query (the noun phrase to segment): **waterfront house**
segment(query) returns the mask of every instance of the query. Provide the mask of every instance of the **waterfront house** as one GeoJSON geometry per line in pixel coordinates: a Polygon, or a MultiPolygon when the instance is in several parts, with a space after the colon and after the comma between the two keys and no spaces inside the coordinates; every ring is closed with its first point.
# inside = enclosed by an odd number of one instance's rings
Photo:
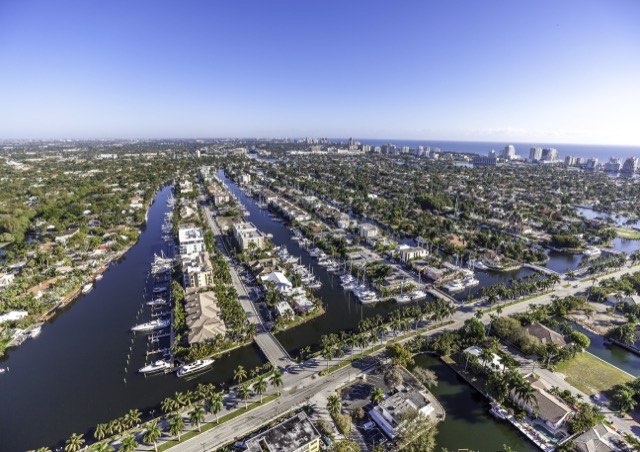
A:
{"type": "Polygon", "coordinates": [[[259,250],[264,248],[265,243],[264,236],[261,231],[260,232],[252,222],[241,222],[233,224],[233,235],[242,251],[246,250],[252,247],[259,250]]]}
{"type": "Polygon", "coordinates": [[[261,277],[264,284],[268,281],[275,283],[276,288],[281,292],[286,292],[290,291],[293,285],[286,277],[282,272],[277,271],[261,277]]]}
{"type": "Polygon", "coordinates": [[[130,198],[130,208],[133,209],[139,209],[143,208],[143,203],[142,205],[143,198],[137,195],[130,198]]]}
{"type": "Polygon", "coordinates": [[[267,451],[290,452],[316,452],[320,450],[320,440],[321,436],[315,427],[310,421],[304,412],[300,412],[294,416],[287,419],[267,430],[247,440],[245,444],[247,452],[263,452],[267,451]]]}
{"type": "Polygon", "coordinates": [[[312,301],[308,298],[304,290],[301,290],[302,293],[297,293],[299,294],[294,295],[292,299],[295,311],[299,314],[306,314],[310,312],[314,309],[314,305],[312,301]]]}
{"type": "Polygon", "coordinates": [[[289,315],[293,316],[295,314],[289,303],[285,301],[280,301],[282,302],[277,303],[275,307],[276,313],[277,311],[278,316],[282,317],[286,317],[289,315]]]}
{"type": "Polygon", "coordinates": [[[378,237],[379,233],[379,229],[375,225],[368,223],[364,223],[359,225],[359,231],[360,237],[366,239],[364,240],[370,241],[378,237]]]}
{"type": "Polygon", "coordinates": [[[488,362],[484,363],[481,357],[482,348],[478,346],[470,346],[462,352],[467,354],[472,355],[478,358],[478,360],[483,366],[487,366],[500,371],[503,372],[508,369],[501,362],[501,358],[496,354],[492,352],[492,360],[488,362]]]}
{"type": "Polygon", "coordinates": [[[447,269],[437,268],[425,265],[420,269],[421,273],[431,279],[436,283],[443,281],[446,277],[448,271],[447,269]]]}
{"type": "Polygon", "coordinates": [[[405,263],[419,258],[426,257],[428,254],[427,250],[423,248],[417,247],[404,246],[399,249],[399,256],[401,261],[405,263]]]}
{"type": "Polygon", "coordinates": [[[534,400],[530,402],[522,400],[512,390],[511,399],[533,417],[536,417],[546,423],[547,426],[555,430],[560,429],[574,413],[573,409],[547,391],[552,387],[535,374],[531,373],[524,378],[530,382],[534,391],[534,400]]]}
{"type": "Polygon", "coordinates": [[[182,255],[186,255],[196,253],[205,252],[206,250],[202,228],[196,227],[192,225],[180,225],[178,232],[179,252],[182,255]]]}
{"type": "Polygon", "coordinates": [[[28,316],[28,312],[26,311],[10,311],[10,312],[0,315],[0,324],[7,322],[16,321],[28,316]]]}
{"type": "Polygon", "coordinates": [[[539,340],[543,344],[547,344],[554,343],[559,346],[563,347],[567,345],[564,337],[560,334],[549,328],[543,325],[538,322],[535,322],[530,325],[524,328],[527,334],[534,337],[539,340]]]}
{"type": "Polygon", "coordinates": [[[208,340],[212,340],[220,336],[224,337],[226,333],[226,327],[221,317],[220,312],[215,293],[209,292],[196,293],[185,296],[185,302],[186,324],[189,330],[188,339],[190,344],[202,342],[208,340]]]}
{"type": "Polygon", "coordinates": [[[411,409],[415,410],[427,417],[434,411],[434,407],[424,395],[418,390],[401,386],[396,393],[387,398],[369,411],[370,417],[387,436],[392,439],[397,435],[402,426],[398,419],[401,415],[411,409]]]}
{"type": "Polygon", "coordinates": [[[213,286],[213,268],[207,252],[187,255],[182,257],[181,263],[183,278],[183,284],[186,289],[195,289],[213,286]]]}
{"type": "Polygon", "coordinates": [[[581,452],[613,452],[619,450],[622,443],[622,438],[617,433],[610,429],[605,424],[601,423],[586,431],[573,439],[575,450],[581,452]]]}

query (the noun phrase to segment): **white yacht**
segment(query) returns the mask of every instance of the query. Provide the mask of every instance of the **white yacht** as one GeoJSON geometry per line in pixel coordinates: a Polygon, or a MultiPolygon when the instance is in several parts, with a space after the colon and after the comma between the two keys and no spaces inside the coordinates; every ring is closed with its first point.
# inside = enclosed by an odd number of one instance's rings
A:
{"type": "Polygon", "coordinates": [[[185,365],[180,368],[177,373],[178,377],[183,377],[204,370],[209,367],[214,363],[214,359],[206,359],[202,360],[198,360],[191,363],[185,365]]]}
{"type": "Polygon", "coordinates": [[[465,288],[467,287],[471,287],[475,286],[479,284],[479,280],[473,277],[467,277],[462,280],[461,283],[465,288]]]}
{"type": "Polygon", "coordinates": [[[477,260],[475,261],[474,262],[474,266],[476,269],[483,270],[488,270],[488,268],[482,261],[478,260],[477,260]]]}
{"type": "Polygon", "coordinates": [[[427,293],[425,291],[421,290],[418,290],[414,291],[409,294],[412,300],[419,300],[424,299],[427,297],[427,293]]]}
{"type": "Polygon", "coordinates": [[[443,288],[450,292],[454,292],[461,291],[465,289],[465,287],[460,280],[455,280],[445,285],[444,284],[443,288]]]}
{"type": "Polygon", "coordinates": [[[398,296],[395,298],[397,303],[406,303],[411,301],[412,299],[410,295],[408,294],[404,294],[399,296],[398,296]]]}
{"type": "Polygon", "coordinates": [[[85,285],[84,285],[81,291],[82,291],[83,294],[86,294],[90,292],[93,288],[93,283],[89,283],[85,285]]]}
{"type": "Polygon", "coordinates": [[[156,330],[165,328],[170,325],[170,320],[166,319],[155,319],[138,325],[136,325],[130,329],[135,332],[144,332],[156,330]]]}
{"type": "Polygon", "coordinates": [[[159,372],[167,370],[171,368],[171,364],[169,362],[162,360],[158,360],[154,362],[139,369],[139,373],[147,374],[159,372]]]}
{"type": "Polygon", "coordinates": [[[103,278],[103,274],[98,274],[95,278],[96,281],[99,281],[103,278]]]}
{"type": "Polygon", "coordinates": [[[147,302],[146,304],[149,306],[162,306],[167,304],[167,301],[161,298],[158,298],[147,302]]]}
{"type": "Polygon", "coordinates": [[[601,254],[601,250],[595,247],[588,247],[583,253],[584,256],[588,258],[596,257],[600,255],[601,254]]]}
{"type": "Polygon", "coordinates": [[[166,291],[169,289],[165,286],[161,286],[157,287],[154,287],[152,291],[152,292],[158,294],[156,293],[161,293],[166,291]]]}
{"type": "Polygon", "coordinates": [[[43,325],[38,325],[30,330],[29,335],[30,338],[34,338],[38,337],[41,332],[42,326],[43,325]]]}

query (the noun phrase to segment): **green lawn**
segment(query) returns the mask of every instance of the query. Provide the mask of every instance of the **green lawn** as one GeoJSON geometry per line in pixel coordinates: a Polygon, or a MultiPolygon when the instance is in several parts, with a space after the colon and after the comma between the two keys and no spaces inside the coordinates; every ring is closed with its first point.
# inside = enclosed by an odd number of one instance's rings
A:
{"type": "Polygon", "coordinates": [[[630,376],[605,362],[588,353],[581,353],[573,359],[557,364],[556,371],[567,375],[566,381],[580,390],[589,395],[608,390],[617,384],[625,383],[632,380],[630,376]]]}
{"type": "Polygon", "coordinates": [[[631,239],[635,240],[640,239],[640,232],[637,231],[629,228],[619,227],[618,227],[614,229],[618,237],[626,239],[631,239]]]}

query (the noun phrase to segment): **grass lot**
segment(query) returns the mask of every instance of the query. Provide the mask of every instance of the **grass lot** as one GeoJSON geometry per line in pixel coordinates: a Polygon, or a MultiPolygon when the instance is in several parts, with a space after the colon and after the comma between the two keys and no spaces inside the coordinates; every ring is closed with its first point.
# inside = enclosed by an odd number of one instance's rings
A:
{"type": "Polygon", "coordinates": [[[617,384],[625,383],[632,380],[630,376],[614,367],[590,354],[586,353],[581,353],[571,360],[565,361],[557,365],[556,370],[561,373],[567,376],[566,381],[580,390],[589,395],[608,390],[617,384]]]}
{"type": "Polygon", "coordinates": [[[625,239],[630,239],[635,240],[640,239],[640,232],[637,231],[629,228],[619,227],[618,227],[614,229],[618,237],[625,239]]]}

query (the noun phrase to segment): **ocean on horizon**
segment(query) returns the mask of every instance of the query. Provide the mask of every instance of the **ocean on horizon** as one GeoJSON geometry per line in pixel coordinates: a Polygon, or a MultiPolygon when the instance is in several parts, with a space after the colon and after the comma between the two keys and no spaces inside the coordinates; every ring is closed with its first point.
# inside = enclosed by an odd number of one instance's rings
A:
{"type": "MultiPolygon", "coordinates": [[[[573,156],[581,158],[598,158],[601,163],[608,161],[610,157],[625,159],[629,157],[640,157],[640,146],[597,145],[579,144],[522,143],[510,142],[485,142],[461,141],[415,140],[353,138],[354,141],[373,146],[380,146],[386,144],[393,144],[398,147],[407,146],[414,150],[419,146],[438,147],[444,152],[468,153],[486,155],[492,149],[498,152],[510,144],[514,145],[517,154],[525,158],[529,158],[529,152],[532,147],[557,148],[561,160],[568,156],[573,156]]],[[[332,142],[348,143],[348,138],[333,138],[332,142]]]]}

